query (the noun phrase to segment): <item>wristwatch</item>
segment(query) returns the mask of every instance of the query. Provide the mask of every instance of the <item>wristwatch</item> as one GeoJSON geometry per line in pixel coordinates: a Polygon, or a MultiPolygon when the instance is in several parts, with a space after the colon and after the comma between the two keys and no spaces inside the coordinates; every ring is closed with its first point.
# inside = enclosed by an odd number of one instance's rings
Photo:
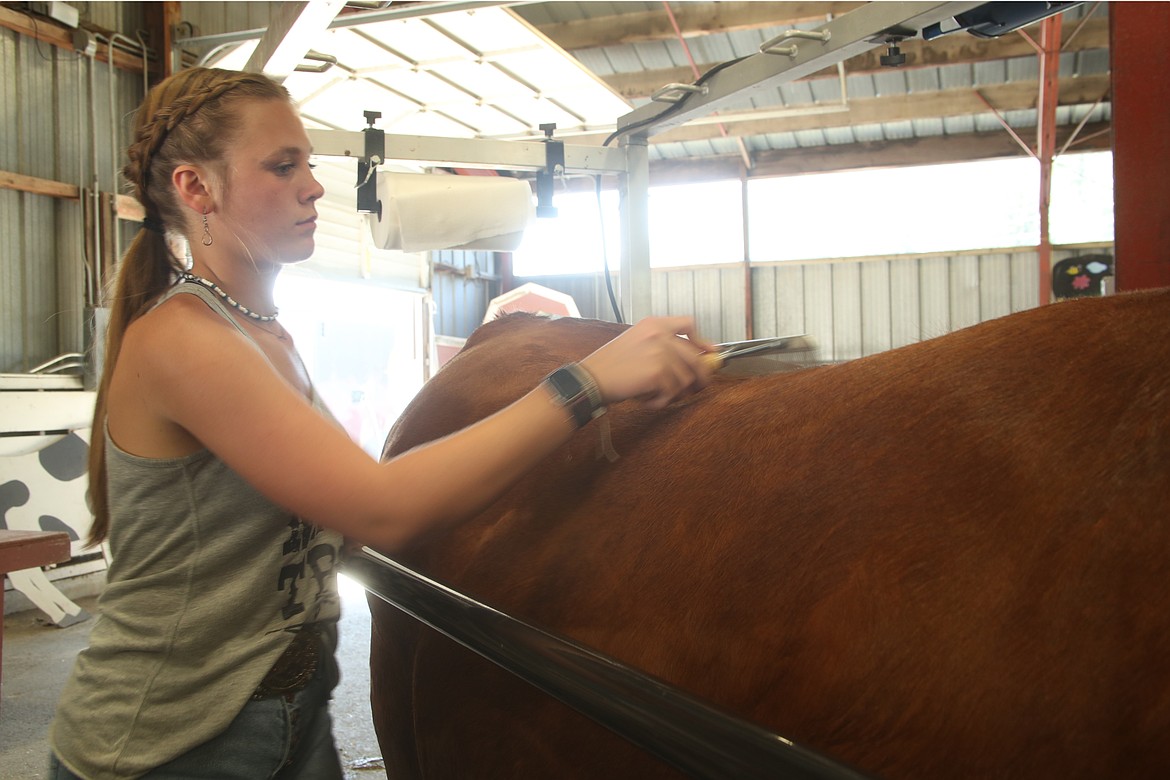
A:
{"type": "Polygon", "coordinates": [[[549,374],[543,382],[551,391],[557,403],[568,410],[579,428],[584,426],[591,420],[603,414],[606,410],[597,385],[592,376],[577,363],[563,366],[549,374]]]}

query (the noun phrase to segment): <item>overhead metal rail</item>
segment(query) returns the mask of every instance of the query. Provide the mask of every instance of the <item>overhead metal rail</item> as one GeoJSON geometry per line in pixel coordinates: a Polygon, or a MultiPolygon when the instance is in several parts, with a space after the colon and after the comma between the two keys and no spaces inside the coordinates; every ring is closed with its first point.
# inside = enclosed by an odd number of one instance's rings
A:
{"type": "Polygon", "coordinates": [[[806,77],[889,41],[915,37],[923,27],[943,21],[983,3],[977,2],[870,2],[811,31],[791,30],[764,45],[765,50],[719,69],[706,79],[702,79],[702,87],[665,107],[660,103],[649,103],[618,119],[617,128],[619,133],[635,130],[642,136],[654,135],[698,117],[705,116],[736,101],[742,101],[753,93],[806,77]]]}
{"type": "Polygon", "coordinates": [[[758,726],[725,713],[668,684],[576,642],[533,627],[429,579],[366,547],[346,561],[344,572],[376,596],[514,674],[690,776],[710,780],[861,780],[868,776],[758,726]]]}
{"type": "MultiPolygon", "coordinates": [[[[466,139],[395,134],[385,134],[385,161],[402,161],[431,166],[446,166],[524,171],[538,171],[546,168],[548,145],[543,141],[512,141],[470,138],[466,139]]],[[[623,174],[626,170],[626,152],[620,148],[565,144],[564,149],[564,173],[623,174]]],[[[363,158],[365,151],[365,135],[360,131],[309,129],[308,134],[315,155],[363,158]]]]}

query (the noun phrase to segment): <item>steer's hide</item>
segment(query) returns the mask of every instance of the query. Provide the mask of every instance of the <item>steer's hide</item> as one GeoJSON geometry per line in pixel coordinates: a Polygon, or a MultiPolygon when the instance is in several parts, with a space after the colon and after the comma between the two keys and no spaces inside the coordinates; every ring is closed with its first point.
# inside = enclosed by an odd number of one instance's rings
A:
{"type": "MultiPolygon", "coordinates": [[[[518,617],[570,636],[793,740],[879,776],[894,778],[1153,778],[1170,772],[1170,293],[1162,291],[1052,305],[846,364],[747,379],[725,379],[660,413],[619,403],[607,414],[619,461],[597,458],[602,426],[593,422],[480,516],[399,556],[404,563],[518,617]]],[[[375,599],[372,704],[390,778],[644,778],[674,775],[673,769],[375,599]]],[[[556,366],[585,356],[618,331],[604,322],[511,317],[485,325],[403,414],[386,445],[388,456],[457,430],[520,397],[556,366]]]]}

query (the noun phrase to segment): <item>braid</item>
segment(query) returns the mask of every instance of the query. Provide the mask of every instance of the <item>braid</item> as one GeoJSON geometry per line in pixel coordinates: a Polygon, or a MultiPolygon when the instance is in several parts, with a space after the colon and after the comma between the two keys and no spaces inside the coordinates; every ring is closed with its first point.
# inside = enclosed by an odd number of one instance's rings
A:
{"type": "Polygon", "coordinates": [[[200,68],[196,68],[179,74],[155,88],[141,109],[146,109],[152,102],[162,102],[168,93],[176,90],[167,88],[177,86],[180,93],[187,84],[202,81],[202,85],[165,103],[146,116],[138,117],[142,122],[128,151],[128,163],[123,169],[123,174],[136,190],[136,194],[150,214],[151,167],[163,146],[176,128],[207,106],[212,106],[228,93],[238,89],[256,97],[281,97],[288,99],[287,92],[266,77],[258,74],[200,68]],[[176,81],[185,76],[180,84],[176,81]]]}
{"type": "Polygon", "coordinates": [[[177,98],[169,104],[155,112],[148,122],[139,129],[137,137],[129,152],[130,162],[123,172],[143,194],[150,190],[149,179],[151,162],[171,132],[185,119],[242,85],[255,83],[258,79],[252,74],[239,74],[223,78],[218,82],[214,82],[192,94],[177,98]]]}

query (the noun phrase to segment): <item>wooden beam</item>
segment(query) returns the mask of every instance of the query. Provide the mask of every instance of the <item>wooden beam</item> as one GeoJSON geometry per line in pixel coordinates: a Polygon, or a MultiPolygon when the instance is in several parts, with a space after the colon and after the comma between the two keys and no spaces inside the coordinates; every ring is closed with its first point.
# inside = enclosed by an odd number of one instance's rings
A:
{"type": "MultiPolygon", "coordinates": [[[[797,23],[826,20],[829,14],[839,16],[865,3],[859,2],[682,2],[671,7],[683,36],[730,32],[773,26],[790,26],[797,23]]],[[[566,50],[612,46],[651,41],[672,40],[677,37],[668,17],[661,9],[633,13],[602,16],[559,23],[537,25],[538,30],[566,50]]],[[[525,7],[521,4],[514,9],[523,16],[525,7]]]]}
{"type": "MultiPolygon", "coordinates": [[[[54,20],[0,6],[0,26],[42,42],[71,52],[75,51],[72,30],[54,20]]],[[[126,52],[115,46],[113,50],[113,66],[122,70],[140,74],[143,72],[143,62],[140,56],[126,52]]],[[[95,54],[95,59],[102,62],[109,62],[111,48],[107,43],[98,42],[95,54]]],[[[157,57],[152,51],[148,51],[148,59],[153,60],[152,67],[157,65],[157,57]]]]}
{"type": "Polygon", "coordinates": [[[0,189],[7,189],[60,198],[77,200],[80,196],[79,189],[76,185],[5,171],[0,171],[0,189]]]}
{"type": "MultiPolygon", "coordinates": [[[[1035,55],[1035,49],[1018,34],[992,39],[982,39],[964,34],[956,34],[927,43],[917,39],[902,43],[900,49],[907,57],[907,63],[898,70],[973,63],[1035,55]]],[[[690,66],[607,75],[601,79],[628,100],[644,99],[665,84],[694,82],[690,66]]],[[[1108,48],[1108,20],[1092,20],[1087,23],[1064,52],[1075,52],[1108,48]]],[[[844,61],[845,75],[868,75],[889,72],[890,68],[881,65],[878,58],[886,52],[880,47],[844,61]]],[[[808,80],[838,78],[837,68],[828,68],[810,76],[808,80]]],[[[1068,36],[1075,27],[1073,22],[1064,21],[1062,39],[1068,36]]],[[[719,63],[703,63],[698,65],[699,72],[706,72],[719,63]]]]}
{"type": "MultiPolygon", "coordinates": [[[[1024,156],[1008,134],[998,131],[991,132],[921,137],[897,141],[868,142],[797,149],[789,151],[768,151],[756,155],[752,176],[788,175],[871,168],[895,168],[931,164],[942,164],[1024,156]]],[[[1079,152],[1109,150],[1110,142],[1107,131],[1092,137],[1087,134],[1109,130],[1108,123],[1099,123],[1083,130],[1089,140],[1075,149],[1079,152]]],[[[1067,137],[1073,129],[1066,126],[1058,137],[1067,137]]]]}
{"type": "Polygon", "coordinates": [[[126,195],[119,194],[115,196],[114,206],[115,214],[119,219],[136,222],[142,222],[145,217],[145,211],[143,206],[134,197],[126,195]]]}
{"type": "MultiPolygon", "coordinates": [[[[73,200],[80,200],[80,189],[75,185],[63,182],[25,175],[7,171],[0,171],[0,189],[7,189],[51,197],[73,200]]],[[[131,221],[141,221],[144,217],[144,208],[134,197],[119,194],[114,196],[113,208],[116,216],[120,219],[131,221]]]]}
{"type": "Polygon", "coordinates": [[[244,67],[245,71],[262,73],[280,83],[292,73],[312,47],[313,41],[327,31],[329,25],[344,6],[344,0],[305,0],[301,2],[289,2],[279,3],[271,18],[264,34],[244,67]]]}
{"type": "MultiPolygon", "coordinates": [[[[749,178],[761,178],[875,168],[896,168],[919,165],[952,163],[1023,156],[1021,150],[1010,137],[1000,131],[921,137],[905,140],[819,146],[761,152],[756,155],[749,178]]],[[[650,180],[652,186],[735,179],[742,175],[742,162],[737,154],[713,157],[651,161],[650,180]]],[[[1103,122],[1086,125],[1079,136],[1086,140],[1072,145],[1075,152],[1110,150],[1109,124],[1103,122]]],[[[572,191],[590,191],[594,185],[586,179],[568,179],[565,186],[572,191]]],[[[1072,126],[1058,128],[1057,139],[1061,143],[1074,131],[1072,126]]],[[[616,186],[616,179],[606,178],[605,187],[616,186]]]]}
{"type": "Polygon", "coordinates": [[[176,28],[181,21],[181,3],[176,0],[165,0],[161,2],[143,3],[143,14],[148,36],[160,53],[161,66],[159,72],[159,80],[171,76],[176,70],[174,52],[175,34],[176,28]]]}
{"type": "Polygon", "coordinates": [[[0,682],[2,682],[4,584],[5,576],[10,572],[28,568],[44,566],[69,560],[71,546],[69,536],[66,532],[34,532],[0,529],[0,682]]]}

